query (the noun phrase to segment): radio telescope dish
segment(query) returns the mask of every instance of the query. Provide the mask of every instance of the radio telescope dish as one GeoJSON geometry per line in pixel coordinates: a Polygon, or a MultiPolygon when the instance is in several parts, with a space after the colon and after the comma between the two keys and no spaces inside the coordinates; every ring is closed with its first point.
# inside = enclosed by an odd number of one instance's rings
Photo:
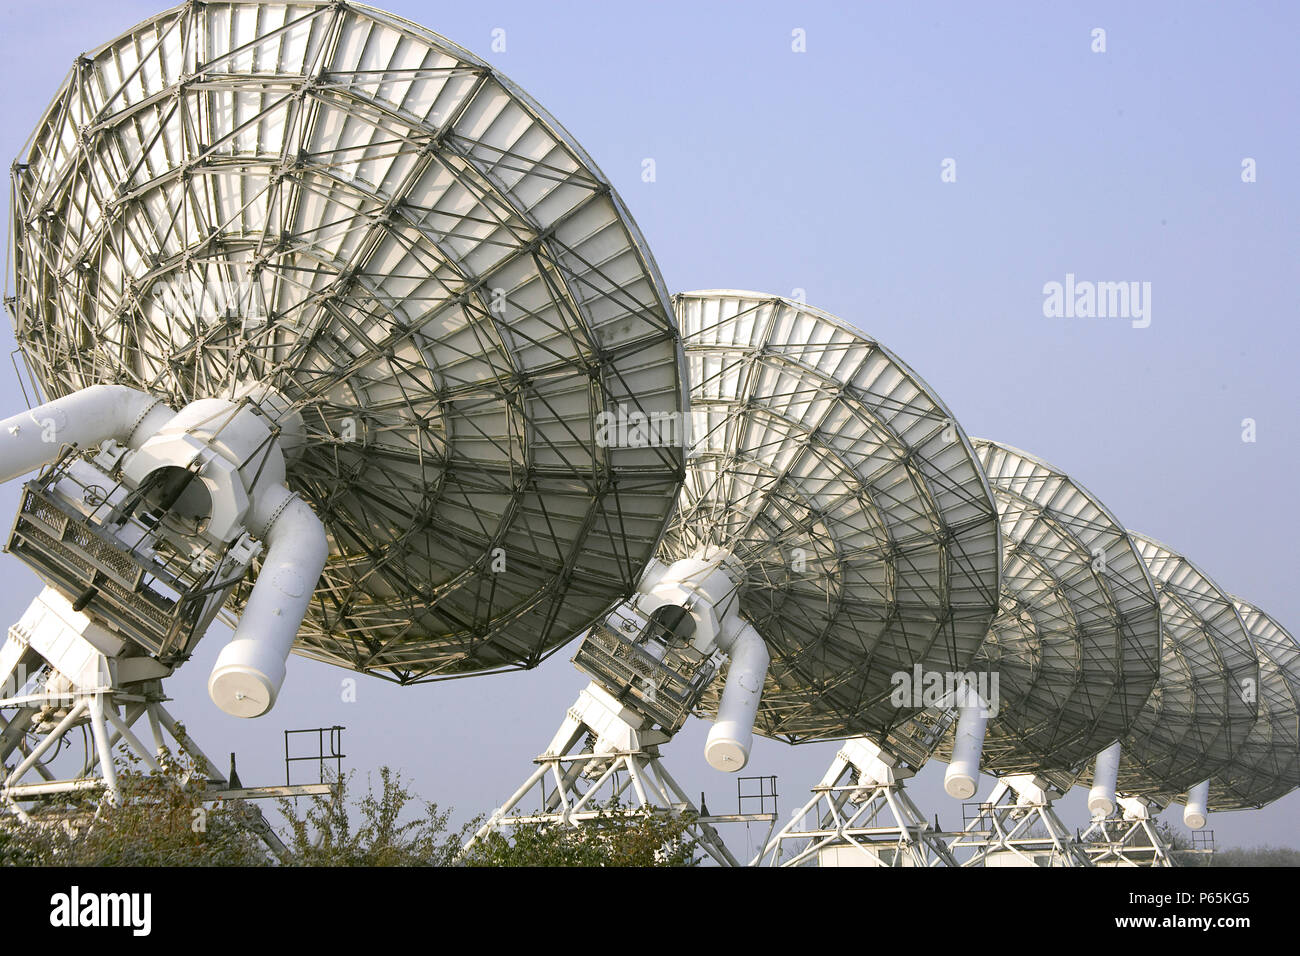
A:
{"type": "Polygon", "coordinates": [[[1122,743],[1122,759],[1117,778],[1117,791],[1132,796],[1152,796],[1185,791],[1228,765],[1255,723],[1258,710],[1252,688],[1258,687],[1259,659],[1232,599],[1183,556],[1148,537],[1130,532],[1136,547],[1146,563],[1160,597],[1163,646],[1159,681],[1122,743]]]}
{"type": "MultiPolygon", "coordinates": [[[[704,291],[673,296],[691,389],[687,470],[679,505],[658,554],[631,597],[588,630],[572,661],[590,678],[529,777],[470,840],[470,846],[497,830],[540,820],[573,827],[590,818],[599,793],[618,798],[636,780],[635,800],[646,812],[679,814],[695,808],[661,762],[661,749],[694,713],[712,717],[704,758],[717,770],[735,772],[747,765],[754,732],[794,742],[870,734],[878,737],[923,705],[896,701],[897,674],[967,668],[996,611],[1000,566],[999,532],[993,500],[974,451],[947,409],[920,378],[881,345],[804,303],[755,292],[704,291]]],[[[721,863],[735,864],[701,807],[686,826],[700,848],[721,863]]],[[[893,803],[907,808],[908,829],[928,827],[904,796],[893,803]]]]}
{"type": "MultiPolygon", "coordinates": [[[[1126,733],[1144,704],[1159,675],[1161,640],[1159,602],[1144,563],[1124,528],[1100,500],[1059,470],[1024,451],[983,439],[972,440],[999,508],[1003,551],[1002,591],[999,611],[971,669],[998,675],[997,703],[988,720],[981,769],[998,775],[1069,771],[1126,733]]],[[[924,757],[930,723],[917,719],[890,738],[890,746],[917,761],[924,757]]],[[[935,751],[945,760],[951,754],[954,740],[948,732],[935,751]]]]}
{"type": "MultiPolygon", "coordinates": [[[[765,640],[771,658],[754,725],[756,732],[794,742],[884,732],[910,713],[891,702],[891,675],[901,671],[965,669],[983,639],[997,605],[999,558],[996,511],[973,449],[945,405],[921,379],[886,348],[821,311],[788,299],[754,292],[706,291],[673,296],[691,381],[692,442],[680,504],[658,556],[666,564],[707,551],[730,552],[738,569],[740,612],[765,640]]],[[[717,714],[722,680],[717,680],[700,703],[703,711],[717,714]]]]}
{"type": "MultiPolygon", "coordinates": [[[[553,117],[485,62],[432,32],[380,11],[339,2],[269,3],[187,3],[152,18],[77,61],[14,169],[12,237],[15,295],[9,303],[18,343],[48,399],[104,382],[129,385],[178,407],[198,398],[255,396],[290,457],[286,484],[310,503],[328,531],[329,557],[299,637],[299,654],[406,682],[536,664],[629,592],[654,554],[684,470],[681,448],[606,445],[598,437],[602,415],[681,415],[686,403],[675,322],[652,256],[609,182],[553,117]]],[[[249,592],[242,586],[229,607],[239,613],[249,592]]]]}
{"type": "Polygon", "coordinates": [[[1210,782],[1209,810],[1259,808],[1300,786],[1300,645],[1275,619],[1257,607],[1237,598],[1232,599],[1253,640],[1259,659],[1258,718],[1230,761],[1210,782]]]}

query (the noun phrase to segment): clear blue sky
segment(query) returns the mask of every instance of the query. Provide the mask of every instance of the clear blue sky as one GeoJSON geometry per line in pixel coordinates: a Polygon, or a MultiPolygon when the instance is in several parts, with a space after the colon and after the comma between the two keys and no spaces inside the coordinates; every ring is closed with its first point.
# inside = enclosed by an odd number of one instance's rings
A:
{"type": "MultiPolygon", "coordinates": [[[[743,3],[440,3],[388,0],[387,9],[425,25],[493,62],[560,119],[612,179],[644,232],[671,291],[729,286],[788,294],[795,290],[890,346],[934,386],[970,434],[1009,442],[1065,468],[1108,503],[1124,522],[1183,551],[1221,583],[1300,631],[1300,522],[1292,505],[1300,447],[1297,308],[1300,198],[1297,55],[1300,9],[1290,3],[743,3]],[[1127,320],[1044,318],[1042,286],[1070,273],[1087,280],[1151,282],[1151,327],[1135,330],[1127,320]],[[1257,442],[1241,442],[1242,419],[1256,419],[1257,442]],[[1241,182],[1244,157],[1256,160],[1258,182],[1241,182]],[[506,52],[490,52],[493,28],[506,30],[506,52]],[[957,182],[940,182],[944,159],[956,159],[957,182]],[[655,159],[657,181],[641,182],[642,159],[655,159]],[[806,30],[806,53],[791,52],[793,29],[806,30]],[[1106,29],[1106,53],[1091,52],[1095,27],[1106,29]]],[[[494,807],[526,773],[584,682],[563,652],[534,672],[403,689],[362,677],[356,704],[339,700],[343,671],[295,658],[280,706],[257,722],[225,717],[208,700],[203,684],[224,636],[214,632],[169,687],[176,712],[212,753],[238,750],[246,784],[278,780],[283,727],[346,724],[350,765],[363,771],[387,763],[406,769],[424,796],[469,811],[494,807]]],[[[0,7],[0,155],[14,158],[75,57],[164,8],[156,3],[50,1],[0,7]]],[[[835,751],[831,744],[794,747],[762,741],[747,772],[780,774],[783,812],[802,800],[835,751]]],[[[718,811],[734,807],[735,780],[707,768],[701,753],[706,726],[696,721],[667,749],[674,774],[718,811]]],[[[1295,793],[1264,811],[1211,816],[1220,842],[1300,844],[1295,793]]],[[[16,559],[1,557],[0,620],[15,620],[38,587],[16,559]]],[[[961,807],[941,793],[939,768],[930,768],[912,787],[917,803],[953,826],[961,807]]],[[[0,374],[0,409],[20,410],[23,401],[9,373],[0,374]]],[[[1083,826],[1087,815],[1077,794],[1063,804],[1068,824],[1083,826]]],[[[17,487],[0,488],[0,510],[13,510],[17,487]]]]}

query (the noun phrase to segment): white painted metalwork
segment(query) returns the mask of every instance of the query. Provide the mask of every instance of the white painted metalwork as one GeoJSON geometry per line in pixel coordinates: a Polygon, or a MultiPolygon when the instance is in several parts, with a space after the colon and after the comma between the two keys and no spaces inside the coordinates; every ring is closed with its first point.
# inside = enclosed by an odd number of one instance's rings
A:
{"type": "Polygon", "coordinates": [[[958,865],[945,840],[947,836],[929,823],[907,794],[902,783],[913,774],[907,766],[861,736],[845,742],[808,801],[793,813],[789,822],[765,844],[750,865],[807,866],[929,867],[958,865]]]}
{"type": "Polygon", "coordinates": [[[1185,809],[1183,816],[1184,823],[1191,829],[1198,830],[1204,827],[1207,821],[1210,780],[1205,780],[1191,788],[1187,793],[1185,809]]]}
{"type": "Polygon", "coordinates": [[[1261,807],[1300,786],[1300,647],[1293,636],[1268,614],[1250,603],[1234,597],[1233,602],[1252,638],[1259,659],[1258,718],[1225,767],[1209,779],[1209,790],[1201,812],[1231,810],[1261,807]]]}
{"type": "MultiPolygon", "coordinates": [[[[0,481],[44,468],[27,486],[9,547],[47,582],[47,597],[11,631],[0,664],[25,682],[5,696],[4,753],[24,753],[3,786],[10,809],[72,789],[116,788],[110,752],[119,737],[151,768],[157,762],[128,729],[141,714],[164,723],[160,680],[185,660],[218,612],[236,631],[209,676],[209,694],[226,712],[251,718],[273,707],[291,651],[406,683],[535,665],[627,596],[653,557],[683,480],[686,395],[677,330],[663,283],[637,229],[607,180],[555,119],[484,61],[423,28],[365,6],[309,0],[289,3],[183,3],[79,58],[12,169],[9,313],[22,354],[45,404],[0,423],[0,481]],[[50,754],[66,753],[67,733],[88,727],[96,755],[69,777],[32,784],[27,774],[51,775],[50,754]]],[[[752,635],[735,629],[721,642],[762,677],[752,635]]],[[[733,732],[717,745],[744,747],[745,696],[730,695],[733,732]]]]}
{"type": "MultiPolygon", "coordinates": [[[[27,822],[55,822],[76,827],[85,825],[87,810],[69,809],[63,801],[77,792],[100,791],[119,802],[123,793],[113,752],[120,748],[147,770],[158,771],[162,752],[189,754],[196,771],[206,778],[205,800],[243,800],[274,795],[255,788],[231,791],[226,776],[168,712],[160,679],[172,671],[153,658],[132,653],[132,646],[73,606],[60,592],[48,586],[36,597],[18,623],[10,628],[0,655],[0,760],[5,765],[0,797],[4,810],[27,822]],[[78,760],[76,736],[85,744],[78,760]],[[142,737],[141,724],[148,726],[148,737],[142,737]]],[[[249,806],[248,822],[272,851],[283,857],[287,849],[260,812],[249,806]]],[[[311,787],[296,791],[320,793],[325,787],[311,787]]]]}
{"type": "MultiPolygon", "coordinates": [[[[619,734],[655,728],[665,743],[693,708],[715,718],[705,756],[716,769],[737,771],[745,765],[753,731],[793,741],[885,729],[921,707],[901,708],[891,700],[896,672],[968,664],[995,610],[999,567],[997,522],[988,488],[966,436],[928,386],[886,349],[824,313],[792,300],[757,293],[717,291],[674,296],[691,382],[690,444],[681,502],[659,555],[632,599],[591,630],[574,661],[595,680],[586,693],[602,692],[628,710],[619,734]],[[655,616],[671,608],[691,630],[656,623],[655,616]],[[703,673],[700,655],[712,655],[720,676],[703,673]]],[[[611,759],[621,751],[592,726],[582,760],[611,759]]],[[[531,782],[498,811],[488,827],[509,827],[531,782]]],[[[570,822],[553,799],[542,810],[553,822],[570,822]]],[[[554,763],[556,744],[572,745],[566,732],[538,762],[554,763]]],[[[898,807],[901,771],[886,785],[898,807]]]]}
{"type": "Polygon", "coordinates": [[[1168,844],[1157,828],[1156,817],[1164,805],[1148,797],[1118,797],[1116,813],[1094,817],[1088,829],[1080,837],[1080,847],[1087,855],[1091,865],[1102,867],[1171,867],[1175,865],[1168,844]]]}
{"type": "Polygon", "coordinates": [[[1124,529],[1103,504],[1079,484],[1045,462],[1012,447],[980,439],[973,441],[999,510],[1003,556],[1000,608],[965,682],[981,685],[981,694],[967,694],[965,701],[948,696],[888,734],[882,744],[917,768],[933,755],[948,760],[944,786],[952,797],[965,800],[975,795],[980,770],[1001,776],[998,786],[969,822],[960,842],[976,864],[1035,859],[1044,865],[1073,865],[1083,862],[1051,808],[1053,787],[1068,787],[1076,767],[1127,729],[1155,682],[1159,666],[1159,603],[1146,568],[1124,529]],[[1064,843],[1061,852],[1045,853],[1039,837],[1026,835],[1029,816],[1064,843]]]}
{"type": "Polygon", "coordinates": [[[1145,536],[1131,534],[1158,587],[1164,640],[1160,677],[1150,698],[1122,741],[1122,754],[1116,788],[1123,795],[1157,797],[1184,792],[1227,766],[1254,726],[1258,712],[1259,656],[1231,598],[1184,556],[1145,536]]]}
{"type": "Polygon", "coordinates": [[[329,550],[325,530],[313,511],[285,486],[285,463],[271,424],[247,397],[237,403],[221,399],[198,400],[176,413],[146,393],[123,386],[96,385],[0,421],[0,453],[11,451],[14,470],[58,462],[56,468],[27,485],[8,547],[43,578],[124,638],[171,666],[184,660],[255,558],[266,548],[250,597],[229,644],[221,653],[209,684],[213,700],[230,714],[253,717],[270,710],[286,674],[285,662],[329,550]],[[93,462],[77,455],[99,447],[93,462]]]}
{"type": "MultiPolygon", "coordinates": [[[[744,571],[739,586],[741,612],[763,637],[772,656],[755,726],[764,735],[795,741],[884,732],[912,712],[891,702],[894,673],[967,668],[996,610],[999,564],[996,512],[973,450],[946,406],[914,372],[884,347],[825,313],[794,300],[752,292],[710,291],[674,295],[691,384],[692,442],[681,502],[659,556],[667,562],[708,547],[730,551],[744,571]]],[[[715,685],[702,702],[705,713],[716,713],[720,689],[715,685]]]]}
{"type": "Polygon", "coordinates": [[[991,703],[975,694],[975,700],[957,707],[958,718],[953,728],[951,754],[945,774],[944,784],[947,794],[958,799],[968,799],[975,794],[980,773],[982,753],[991,703]]]}
{"type": "Polygon", "coordinates": [[[625,705],[594,682],[581,692],[546,751],[536,759],[537,768],[466,844],[465,851],[493,832],[525,824],[538,823],[577,827],[611,811],[611,800],[633,812],[687,819],[686,832],[700,850],[721,866],[740,866],[716,830],[714,823],[759,821],[773,824],[776,818],[768,814],[705,816],[668,772],[660,759],[659,747],[672,736],[654,727],[652,719],[625,705]],[[520,806],[532,799],[534,809],[520,806]]]}
{"type": "MultiPolygon", "coordinates": [[[[676,433],[686,402],[675,323],[653,260],[621,202],[585,153],[550,115],[484,61],[425,29],[368,7],[309,0],[293,3],[188,3],[157,15],[78,60],[13,169],[11,312],[22,354],[49,398],[101,383],[124,383],[180,407],[200,398],[236,398],[252,383],[277,389],[294,421],[288,486],[319,514],[329,533],[330,557],[297,641],[299,653],[406,682],[536,664],[630,592],[656,547],[679,490],[683,451],[676,433]],[[621,442],[602,435],[607,421],[631,420],[621,442]],[[637,416],[668,425],[652,437],[637,416]]],[[[235,614],[256,597],[242,586],[231,597],[235,614]]]]}
{"type": "Polygon", "coordinates": [[[1088,808],[1093,818],[1111,816],[1117,809],[1117,780],[1122,751],[1121,743],[1116,742],[1097,755],[1094,766],[1092,784],[1088,798],[1088,808]]]}
{"type": "Polygon", "coordinates": [[[1046,779],[1029,774],[1011,774],[1000,777],[988,800],[976,806],[974,815],[966,824],[964,832],[948,845],[961,866],[1005,867],[1010,866],[1075,867],[1092,865],[1090,859],[1079,843],[1079,835],[1068,830],[1054,810],[1053,801],[1061,795],[1046,779]]]}
{"type": "Polygon", "coordinates": [[[1016,599],[1005,603],[980,656],[999,671],[1001,696],[986,749],[986,769],[1005,774],[1055,770],[1069,771],[1123,735],[1136,718],[1158,679],[1161,643],[1159,600],[1146,567],[1124,528],[1106,506],[1077,481],[1042,460],[1010,446],[980,439],[974,442],[999,505],[1004,541],[1004,592],[1016,599]]]}
{"type": "MultiPolygon", "coordinates": [[[[1124,528],[1098,499],[1071,478],[1041,460],[1009,446],[979,439],[974,442],[999,507],[1003,546],[1003,578],[1000,610],[972,667],[978,672],[997,676],[997,692],[983,749],[982,770],[997,775],[1071,771],[1127,731],[1157,680],[1161,640],[1159,603],[1151,578],[1124,528]]],[[[927,739],[923,724],[914,731],[904,725],[888,742],[918,760],[929,756],[914,741],[927,739]]],[[[944,736],[933,751],[943,757],[952,752],[953,740],[944,736]]],[[[974,781],[969,768],[956,773],[969,791],[974,781]]]]}
{"type": "Polygon", "coordinates": [[[659,746],[668,742],[695,708],[724,660],[732,661],[723,693],[723,718],[716,722],[706,744],[706,758],[716,769],[736,772],[748,762],[754,716],[768,660],[766,647],[756,631],[739,614],[736,561],[729,552],[708,549],[668,565],[654,561],[634,596],[593,627],[580,645],[573,662],[593,679],[569,712],[548,749],[536,759],[538,768],[467,843],[467,849],[490,833],[536,822],[576,827],[609,810],[601,804],[622,799],[626,790],[635,794],[636,808],[648,813],[690,814],[689,831],[702,849],[721,865],[739,865],[715,831],[678,787],[660,760],[659,746]],[[536,805],[521,807],[530,798],[536,805]]]}
{"type": "Polygon", "coordinates": [[[1266,659],[1244,622],[1244,606],[1224,593],[1188,559],[1144,535],[1129,533],[1156,583],[1160,598],[1163,641],[1161,671],[1153,693],[1123,740],[1097,756],[1089,798],[1092,823],[1084,835],[1090,857],[1098,864],[1173,866],[1173,861],[1152,824],[1153,812],[1180,798],[1185,803],[1184,822],[1194,830],[1205,826],[1209,808],[1210,774],[1245,770],[1263,757],[1258,747],[1242,762],[1240,758],[1255,727],[1268,722],[1268,706],[1257,701],[1260,678],[1267,680],[1266,659]]]}

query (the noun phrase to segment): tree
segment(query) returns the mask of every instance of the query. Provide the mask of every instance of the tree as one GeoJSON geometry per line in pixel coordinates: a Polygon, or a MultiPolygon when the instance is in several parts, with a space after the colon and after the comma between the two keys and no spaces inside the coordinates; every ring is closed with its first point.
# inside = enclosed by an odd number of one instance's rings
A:
{"type": "Polygon", "coordinates": [[[1168,849],[1173,863],[1181,867],[1198,867],[1211,865],[1210,855],[1194,848],[1192,837],[1166,820],[1157,823],[1157,832],[1168,849]]]}
{"type": "Polygon", "coordinates": [[[542,824],[517,826],[509,838],[495,831],[461,859],[461,847],[484,819],[481,815],[452,830],[449,812],[416,797],[398,772],[382,766],[377,786],[369,779],[366,794],[355,802],[349,796],[350,774],[339,780],[331,795],[311,796],[303,813],[292,799],[279,800],[287,858],[277,861],[261,838],[268,825],[258,810],[242,801],[208,800],[208,782],[187,755],[161,754],[158,771],[142,772],[130,759],[118,772],[120,803],[105,792],[83,792],[53,799],[30,811],[30,821],[0,816],[0,865],[153,866],[444,866],[459,863],[475,866],[682,866],[698,864],[695,841],[689,837],[690,815],[652,815],[612,803],[600,808],[597,817],[579,828],[542,824]]]}
{"type": "Polygon", "coordinates": [[[475,817],[454,832],[448,832],[450,811],[441,811],[436,804],[424,802],[423,813],[409,820],[401,820],[409,804],[417,800],[397,773],[387,766],[380,768],[381,788],[378,794],[370,783],[366,794],[356,805],[361,824],[354,827],[346,793],[351,773],[339,781],[334,797],[314,797],[305,815],[300,817],[291,801],[283,798],[279,805],[288,825],[289,866],[450,866],[466,840],[482,822],[482,816],[475,817]]]}
{"type": "Polygon", "coordinates": [[[690,814],[657,814],[624,807],[616,799],[598,808],[598,816],[577,827],[541,822],[514,825],[510,838],[496,829],[476,843],[461,861],[470,866],[594,867],[662,867],[693,866],[699,863],[696,841],[688,833],[694,817],[690,814]]]}
{"type": "Polygon", "coordinates": [[[1300,866],[1300,850],[1291,847],[1258,846],[1249,848],[1235,847],[1218,850],[1210,857],[1209,865],[1224,867],[1271,867],[1284,866],[1293,867],[1300,866]]]}
{"type": "Polygon", "coordinates": [[[122,766],[117,773],[122,802],[116,802],[108,791],[74,793],[32,810],[30,823],[9,817],[0,828],[0,864],[38,866],[261,866],[272,862],[269,851],[259,837],[249,808],[233,803],[204,801],[207,781],[186,756],[176,757],[164,751],[157,759],[162,770],[142,772],[135,763],[122,766]]]}

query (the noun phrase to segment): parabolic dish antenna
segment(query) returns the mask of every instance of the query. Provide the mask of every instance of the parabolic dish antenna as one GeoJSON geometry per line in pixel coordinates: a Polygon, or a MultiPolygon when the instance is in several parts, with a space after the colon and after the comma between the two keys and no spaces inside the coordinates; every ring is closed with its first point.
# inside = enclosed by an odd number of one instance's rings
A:
{"type": "MultiPolygon", "coordinates": [[[[911,713],[891,702],[892,674],[922,669],[965,670],[983,639],[997,605],[999,565],[997,514],[973,449],[946,407],[925,382],[888,350],[827,314],[796,301],[755,292],[705,291],[673,296],[691,382],[692,443],[680,505],[658,557],[667,564],[711,549],[732,554],[738,571],[740,611],[765,640],[771,658],[753,729],[764,735],[797,741],[882,733],[911,713]]],[[[716,714],[723,680],[716,680],[700,707],[716,714]]]]}
{"type": "MultiPolygon", "coordinates": [[[[1161,644],[1159,602],[1144,563],[1123,527],[1097,498],[1056,468],[1021,450],[982,439],[972,440],[989,481],[1000,513],[1003,549],[1002,594],[999,611],[971,669],[998,675],[997,692],[983,744],[983,770],[999,775],[1073,770],[1128,731],[1158,678],[1161,644]]],[[[918,719],[899,729],[887,746],[915,762],[924,756],[929,724],[918,719]]],[[[948,732],[934,752],[945,760],[952,751],[952,735],[948,732]]]]}
{"type": "MultiPolygon", "coordinates": [[[[601,416],[680,415],[685,402],[676,329],[662,282],[642,238],[605,177],[551,116],[485,62],[433,33],[377,10],[339,3],[189,3],[160,14],[78,60],[14,169],[11,310],[18,343],[48,400],[103,382],[130,385],[178,407],[198,398],[253,395],[277,426],[289,461],[287,482],[325,522],[330,554],[296,647],[307,656],[408,682],[536,663],[631,590],[656,548],[682,481],[682,449],[601,443],[601,416]]],[[[236,614],[249,594],[245,584],[231,598],[236,614]]]]}
{"type": "MultiPolygon", "coordinates": [[[[919,377],[879,344],[804,303],[754,292],[704,291],[673,296],[690,385],[687,470],[678,509],[656,557],[631,597],[590,628],[572,660],[590,678],[528,778],[475,835],[472,844],[497,830],[543,820],[573,827],[593,818],[599,794],[630,800],[651,813],[691,813],[686,831],[718,862],[735,864],[702,804],[698,811],[663,764],[661,749],[694,713],[714,720],[703,749],[710,766],[735,773],[747,765],[754,732],[795,742],[883,733],[924,705],[896,700],[897,675],[968,668],[996,610],[1001,556],[996,510],[973,448],[946,408],[919,377]]],[[[755,816],[727,815],[727,822],[755,822],[755,816]]],[[[911,813],[908,825],[927,826],[911,813]]]]}
{"type": "Polygon", "coordinates": [[[1160,596],[1163,648],[1159,680],[1122,744],[1117,791],[1130,796],[1154,796],[1185,791],[1226,766],[1245,740],[1256,720],[1259,659],[1231,598],[1183,556],[1148,537],[1130,532],[1133,542],[1146,563],[1160,596]]]}
{"type": "Polygon", "coordinates": [[[1259,659],[1258,718],[1229,762],[1210,782],[1209,810],[1229,810],[1261,807],[1300,786],[1300,645],[1275,619],[1260,609],[1238,598],[1232,599],[1253,640],[1259,659]]]}

